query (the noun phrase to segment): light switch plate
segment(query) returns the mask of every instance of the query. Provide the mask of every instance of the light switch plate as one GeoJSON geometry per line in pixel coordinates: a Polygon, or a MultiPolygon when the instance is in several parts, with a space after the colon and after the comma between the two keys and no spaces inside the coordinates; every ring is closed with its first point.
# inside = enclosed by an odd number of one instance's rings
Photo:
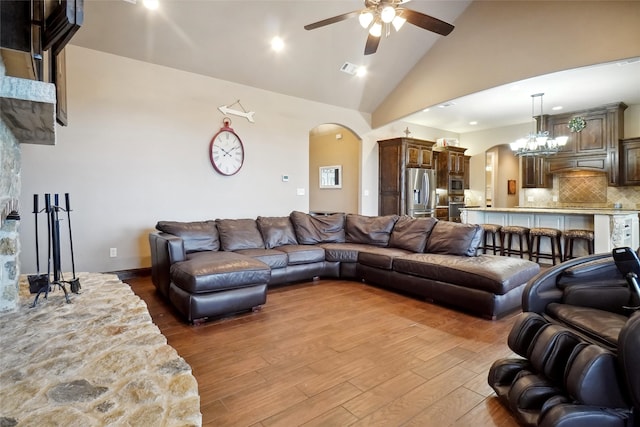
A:
{"type": "Polygon", "coordinates": [[[304,196],[305,194],[305,189],[303,188],[297,188],[297,195],[300,196],[304,196]]]}

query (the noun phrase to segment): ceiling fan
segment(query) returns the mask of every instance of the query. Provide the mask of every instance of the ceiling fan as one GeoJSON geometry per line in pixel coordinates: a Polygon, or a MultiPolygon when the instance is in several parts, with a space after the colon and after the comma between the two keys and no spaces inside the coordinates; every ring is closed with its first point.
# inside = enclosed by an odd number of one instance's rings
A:
{"type": "Polygon", "coordinates": [[[364,52],[365,56],[376,52],[379,44],[383,28],[388,36],[392,25],[398,32],[403,24],[407,22],[429,31],[445,36],[449,34],[455,28],[451,24],[425,14],[409,9],[400,6],[410,0],[364,0],[365,8],[332,17],[304,26],[305,30],[311,30],[342,21],[357,16],[362,27],[369,30],[364,52]]]}

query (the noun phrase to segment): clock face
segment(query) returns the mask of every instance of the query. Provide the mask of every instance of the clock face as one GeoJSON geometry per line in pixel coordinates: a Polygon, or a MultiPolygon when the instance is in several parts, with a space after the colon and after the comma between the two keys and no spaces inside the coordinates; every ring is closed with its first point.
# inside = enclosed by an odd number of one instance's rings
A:
{"type": "Polygon", "coordinates": [[[222,128],[211,140],[210,149],[210,156],[213,167],[221,174],[228,176],[236,174],[242,166],[244,161],[244,150],[243,145],[239,137],[233,131],[222,128]]]}

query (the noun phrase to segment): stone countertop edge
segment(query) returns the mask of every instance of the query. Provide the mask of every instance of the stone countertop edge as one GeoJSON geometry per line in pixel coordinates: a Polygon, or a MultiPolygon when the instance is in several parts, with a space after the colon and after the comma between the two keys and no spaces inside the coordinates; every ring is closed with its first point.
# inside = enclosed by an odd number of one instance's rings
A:
{"type": "Polygon", "coordinates": [[[627,209],[601,208],[531,208],[527,207],[509,208],[485,207],[479,207],[475,208],[460,208],[465,210],[495,212],[523,213],[560,214],[592,215],[621,215],[638,214],[640,211],[627,209]]]}

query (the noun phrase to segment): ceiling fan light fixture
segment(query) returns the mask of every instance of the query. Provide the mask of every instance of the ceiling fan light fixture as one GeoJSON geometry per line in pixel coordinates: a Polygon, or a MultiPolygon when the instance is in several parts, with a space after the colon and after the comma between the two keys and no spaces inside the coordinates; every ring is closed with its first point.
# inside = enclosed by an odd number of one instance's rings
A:
{"type": "Polygon", "coordinates": [[[380,13],[380,17],[383,23],[391,23],[395,17],[396,15],[396,8],[390,5],[386,5],[388,6],[383,7],[380,13]]]}
{"type": "Polygon", "coordinates": [[[376,37],[380,37],[382,33],[382,26],[380,22],[376,21],[371,27],[369,30],[369,32],[372,36],[376,37]]]}
{"type": "Polygon", "coordinates": [[[406,21],[406,19],[401,17],[400,15],[396,15],[392,21],[392,24],[396,31],[399,31],[405,23],[406,21]]]}
{"type": "Polygon", "coordinates": [[[159,0],[143,0],[143,4],[146,8],[150,10],[154,10],[158,9],[159,5],[159,0]]]}
{"type": "Polygon", "coordinates": [[[373,21],[374,17],[371,11],[368,10],[362,11],[359,16],[359,22],[361,26],[365,29],[367,29],[371,23],[373,21]]]}

